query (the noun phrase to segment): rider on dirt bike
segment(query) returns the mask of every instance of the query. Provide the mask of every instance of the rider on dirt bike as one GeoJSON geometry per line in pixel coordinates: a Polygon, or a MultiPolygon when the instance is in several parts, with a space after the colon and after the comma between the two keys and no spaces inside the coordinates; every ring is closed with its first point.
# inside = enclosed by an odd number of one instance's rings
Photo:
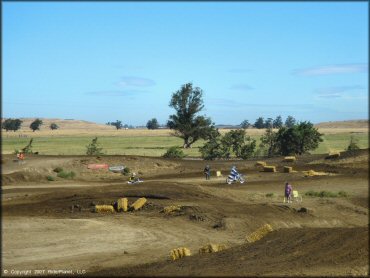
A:
{"type": "Polygon", "coordinates": [[[231,170],[230,174],[227,178],[226,181],[228,184],[232,184],[231,183],[239,181],[240,183],[244,183],[245,181],[244,177],[240,174],[238,172],[236,168],[236,166],[233,166],[231,170]]]}
{"type": "Polygon", "coordinates": [[[129,180],[129,182],[134,182],[138,180],[137,176],[136,178],[136,174],[137,173],[133,172],[130,177],[129,180]]]}

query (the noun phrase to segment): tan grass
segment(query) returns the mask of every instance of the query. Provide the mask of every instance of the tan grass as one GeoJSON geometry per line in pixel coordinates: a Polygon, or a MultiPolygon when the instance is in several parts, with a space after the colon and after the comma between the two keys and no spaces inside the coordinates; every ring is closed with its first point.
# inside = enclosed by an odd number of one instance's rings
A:
{"type": "Polygon", "coordinates": [[[266,224],[264,225],[252,233],[246,236],[246,240],[249,244],[250,243],[257,241],[261,239],[269,233],[273,231],[273,229],[270,224],[266,224]]]}
{"type": "Polygon", "coordinates": [[[328,159],[330,159],[339,158],[341,154],[339,153],[341,152],[333,152],[329,153],[326,157],[328,159]]]}

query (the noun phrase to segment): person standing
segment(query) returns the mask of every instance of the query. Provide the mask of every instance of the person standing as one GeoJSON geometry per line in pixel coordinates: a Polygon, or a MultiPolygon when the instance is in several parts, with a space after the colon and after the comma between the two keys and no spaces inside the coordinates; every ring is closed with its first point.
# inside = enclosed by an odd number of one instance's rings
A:
{"type": "Polygon", "coordinates": [[[210,166],[208,165],[206,165],[204,169],[204,173],[206,178],[206,180],[210,180],[210,166]]]}
{"type": "Polygon", "coordinates": [[[290,182],[286,182],[285,187],[285,193],[284,204],[286,200],[289,204],[290,203],[292,202],[291,198],[292,190],[292,186],[288,183],[290,182]]]}

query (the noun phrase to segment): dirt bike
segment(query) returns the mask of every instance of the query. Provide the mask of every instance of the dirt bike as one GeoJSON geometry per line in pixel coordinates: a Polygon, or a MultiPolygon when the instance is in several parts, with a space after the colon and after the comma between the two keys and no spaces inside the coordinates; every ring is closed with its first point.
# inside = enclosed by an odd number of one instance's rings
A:
{"type": "Polygon", "coordinates": [[[138,178],[135,179],[127,182],[129,184],[133,184],[142,183],[143,181],[138,178]]]}
{"type": "Polygon", "coordinates": [[[245,179],[242,174],[238,174],[234,179],[230,174],[227,178],[226,181],[227,184],[231,184],[235,182],[238,182],[238,180],[241,184],[245,182],[245,179]]]}

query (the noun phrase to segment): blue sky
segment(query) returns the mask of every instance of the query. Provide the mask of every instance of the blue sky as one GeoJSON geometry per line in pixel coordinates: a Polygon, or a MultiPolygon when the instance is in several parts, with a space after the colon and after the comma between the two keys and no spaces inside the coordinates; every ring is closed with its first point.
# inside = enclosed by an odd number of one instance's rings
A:
{"type": "Polygon", "coordinates": [[[245,119],[254,122],[259,115],[265,118],[292,115],[298,120],[316,122],[368,118],[368,2],[362,2],[261,2],[204,2],[200,3],[186,2],[81,2],[77,3],[67,2],[2,2],[2,70],[3,75],[2,94],[3,117],[34,117],[78,119],[103,123],[119,119],[128,124],[142,125],[155,116],[160,123],[165,123],[174,110],[168,106],[172,94],[188,81],[203,90],[205,108],[203,112],[217,124],[238,124],[245,119]]]}

